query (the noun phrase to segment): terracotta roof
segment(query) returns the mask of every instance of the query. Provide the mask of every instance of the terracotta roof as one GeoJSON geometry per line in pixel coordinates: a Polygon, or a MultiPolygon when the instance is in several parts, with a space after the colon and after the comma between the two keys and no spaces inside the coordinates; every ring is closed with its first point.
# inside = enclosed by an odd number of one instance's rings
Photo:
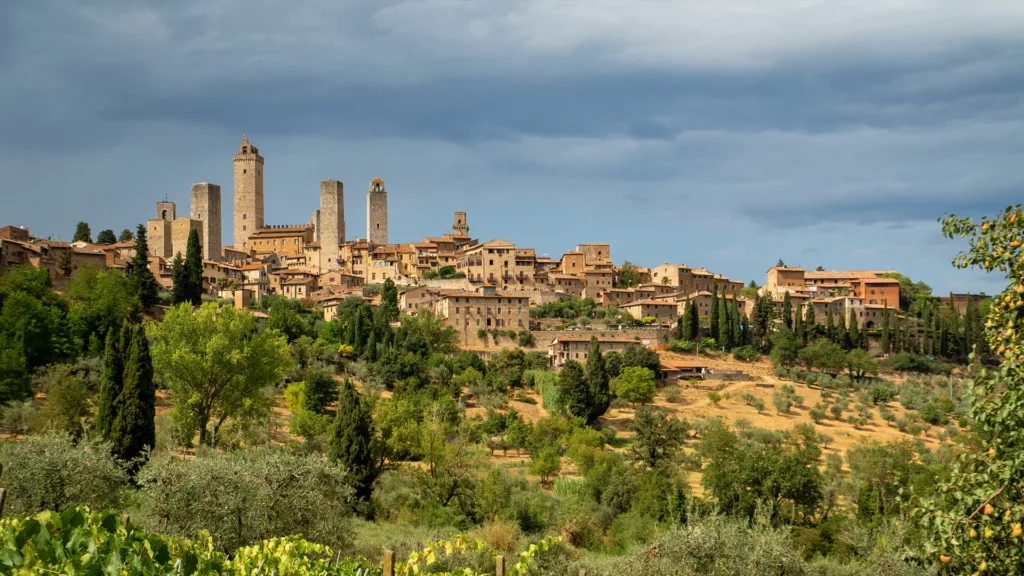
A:
{"type": "Polygon", "coordinates": [[[247,264],[240,267],[240,270],[246,271],[247,270],[257,270],[266,268],[267,264],[247,264]]]}
{"type": "Polygon", "coordinates": [[[674,302],[670,302],[662,300],[652,299],[645,299],[623,304],[621,307],[628,307],[636,305],[667,305],[674,306],[677,304],[674,302]]]}
{"type": "MultiPolygon", "coordinates": [[[[549,345],[559,342],[589,342],[592,335],[568,335],[554,338],[549,345]]],[[[639,345],[642,345],[640,341],[635,339],[619,337],[605,337],[594,335],[597,338],[598,342],[617,343],[635,343],[639,345]]]]}
{"type": "Polygon", "coordinates": [[[687,368],[707,368],[706,364],[700,362],[683,360],[663,360],[661,362],[662,368],[674,369],[687,368]]]}
{"type": "Polygon", "coordinates": [[[896,272],[891,270],[832,270],[830,271],[806,271],[805,278],[811,279],[842,278],[849,278],[872,279],[877,278],[882,274],[896,272]]]}

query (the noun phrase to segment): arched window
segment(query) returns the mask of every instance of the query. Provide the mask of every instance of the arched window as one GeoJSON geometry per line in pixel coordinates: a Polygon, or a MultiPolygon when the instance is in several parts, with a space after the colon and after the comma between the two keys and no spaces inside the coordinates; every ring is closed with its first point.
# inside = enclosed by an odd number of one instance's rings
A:
{"type": "Polygon", "coordinates": [[[246,220],[247,216],[244,212],[242,215],[242,219],[245,220],[246,220]]]}
{"type": "Polygon", "coordinates": [[[162,219],[167,219],[168,212],[166,209],[162,211],[162,219]]]}

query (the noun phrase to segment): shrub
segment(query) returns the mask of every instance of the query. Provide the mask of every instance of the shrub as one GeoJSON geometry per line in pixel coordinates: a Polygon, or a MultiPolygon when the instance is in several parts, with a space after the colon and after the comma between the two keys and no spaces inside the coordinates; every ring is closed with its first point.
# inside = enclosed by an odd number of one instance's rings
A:
{"type": "Polygon", "coordinates": [[[842,420],[842,415],[844,411],[844,406],[840,403],[834,403],[829,409],[829,410],[835,420],[842,420]]]}
{"type": "Polygon", "coordinates": [[[664,393],[665,400],[670,403],[676,403],[680,400],[681,394],[679,388],[675,386],[671,386],[666,389],[664,393]]]}
{"type": "Polygon", "coordinates": [[[826,409],[816,406],[809,411],[809,416],[815,423],[819,423],[827,417],[826,409]]]}
{"type": "Polygon", "coordinates": [[[345,481],[346,471],[315,456],[298,456],[266,448],[229,454],[204,454],[189,462],[170,457],[151,460],[141,471],[139,478],[138,507],[132,518],[144,527],[170,535],[195,538],[202,529],[208,531],[219,549],[228,551],[271,537],[300,534],[313,541],[342,549],[350,544],[351,534],[349,523],[353,490],[345,481]]]}
{"type": "Polygon", "coordinates": [[[751,362],[759,360],[761,356],[760,352],[752,346],[748,345],[744,345],[734,349],[732,353],[733,357],[737,360],[745,362],[751,362]]]}
{"type": "Polygon", "coordinates": [[[717,407],[722,399],[719,393],[715,391],[710,391],[707,395],[709,401],[717,407]]]}
{"type": "Polygon", "coordinates": [[[21,401],[12,401],[0,408],[0,429],[16,438],[20,435],[26,434],[30,432],[38,415],[38,409],[32,399],[21,401]]]}
{"type": "Polygon", "coordinates": [[[97,509],[116,509],[120,506],[122,490],[127,481],[127,475],[110,454],[109,445],[80,442],[77,447],[67,435],[48,434],[43,436],[27,437],[20,441],[4,444],[0,449],[0,463],[3,467],[3,485],[7,492],[6,514],[32,514],[46,510],[60,511],[80,504],[97,509]]]}
{"type": "Polygon", "coordinates": [[[876,405],[883,405],[895,397],[895,391],[887,386],[879,385],[874,385],[871,389],[868,395],[871,402],[876,405]]]}
{"type": "Polygon", "coordinates": [[[922,420],[934,425],[942,423],[944,416],[944,414],[940,408],[933,402],[928,402],[919,410],[919,414],[922,420]]]}
{"type": "Polygon", "coordinates": [[[776,391],[773,395],[772,401],[774,406],[779,414],[787,413],[788,414],[793,405],[793,402],[789,396],[782,392],[776,391]]]}
{"type": "Polygon", "coordinates": [[[773,373],[776,378],[789,378],[791,375],[790,370],[785,367],[781,365],[778,365],[774,367],[773,373]]]}

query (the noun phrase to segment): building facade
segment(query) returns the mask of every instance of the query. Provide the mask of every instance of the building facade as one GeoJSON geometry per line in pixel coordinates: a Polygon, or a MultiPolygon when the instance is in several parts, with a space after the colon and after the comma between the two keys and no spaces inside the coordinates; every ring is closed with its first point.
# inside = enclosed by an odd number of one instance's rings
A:
{"type": "Polygon", "coordinates": [[[264,158],[259,154],[258,148],[249,143],[247,135],[243,135],[239,150],[234,156],[234,248],[247,252],[254,248],[248,240],[252,234],[264,227],[264,196],[263,181],[264,158]]]}

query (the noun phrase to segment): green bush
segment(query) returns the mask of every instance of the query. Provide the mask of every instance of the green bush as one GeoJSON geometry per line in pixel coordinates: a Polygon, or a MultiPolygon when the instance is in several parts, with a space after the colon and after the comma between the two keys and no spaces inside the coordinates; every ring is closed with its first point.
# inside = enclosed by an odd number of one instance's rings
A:
{"type": "Polygon", "coordinates": [[[557,381],[557,374],[553,372],[549,372],[536,370],[527,370],[524,376],[524,380],[531,377],[537,390],[541,393],[542,399],[542,406],[549,412],[554,412],[560,409],[560,391],[557,381]]]}
{"type": "Polygon", "coordinates": [[[230,454],[205,453],[190,461],[169,457],[151,460],[140,472],[137,509],[131,517],[148,529],[175,536],[195,538],[202,529],[210,533],[218,549],[228,551],[268,538],[300,533],[312,541],[340,548],[348,546],[351,538],[349,519],[351,515],[353,492],[345,478],[346,471],[315,456],[304,457],[266,448],[230,454]]]}
{"type": "Polygon", "coordinates": [[[746,345],[733,349],[732,354],[735,359],[744,362],[753,362],[759,360],[761,356],[760,352],[752,346],[746,345]]]}
{"type": "Polygon", "coordinates": [[[0,450],[0,463],[3,467],[3,485],[7,492],[6,514],[33,514],[47,510],[61,511],[81,504],[98,509],[120,509],[122,496],[128,477],[111,455],[109,445],[81,442],[77,445],[67,435],[49,434],[41,436],[29,436],[17,442],[5,443],[0,450]]]}

